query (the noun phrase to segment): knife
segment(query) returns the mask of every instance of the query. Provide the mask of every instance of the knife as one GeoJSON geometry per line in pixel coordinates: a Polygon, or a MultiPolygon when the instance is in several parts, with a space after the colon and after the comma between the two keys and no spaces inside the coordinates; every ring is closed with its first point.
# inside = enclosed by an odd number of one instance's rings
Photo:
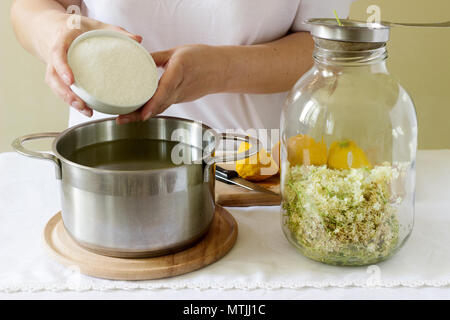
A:
{"type": "Polygon", "coordinates": [[[240,177],[236,171],[230,170],[225,169],[219,166],[216,166],[216,170],[215,177],[218,181],[239,186],[248,190],[258,192],[262,192],[270,195],[279,197],[280,195],[267,189],[263,187],[246,180],[240,177]]]}

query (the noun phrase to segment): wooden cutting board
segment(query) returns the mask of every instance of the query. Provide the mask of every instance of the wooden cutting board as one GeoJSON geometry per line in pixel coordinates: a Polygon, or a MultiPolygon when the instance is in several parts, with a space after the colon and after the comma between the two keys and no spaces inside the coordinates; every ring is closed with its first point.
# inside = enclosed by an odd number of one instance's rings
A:
{"type": "MultiPolygon", "coordinates": [[[[268,206],[279,205],[281,202],[281,196],[273,196],[269,194],[250,191],[241,187],[220,182],[216,180],[216,188],[215,186],[216,193],[215,197],[216,199],[216,203],[223,206],[236,207],[261,206],[268,206]]],[[[280,195],[280,181],[279,174],[268,179],[258,183],[257,184],[266,188],[280,195]]],[[[227,163],[225,164],[217,164],[228,170],[234,170],[234,163],[227,163]]]]}
{"type": "Polygon", "coordinates": [[[83,274],[100,278],[116,280],[145,280],[165,278],[183,274],[202,268],[215,262],[228,253],[234,245],[237,238],[238,230],[237,223],[230,213],[220,206],[216,206],[215,216],[209,231],[200,241],[193,246],[183,251],[168,255],[150,258],[132,259],[109,257],[100,255],[87,250],[76,243],[68,234],[64,227],[60,213],[56,214],[47,224],[44,231],[44,241],[46,249],[53,258],[60,263],[67,266],[75,266],[83,274]]]}

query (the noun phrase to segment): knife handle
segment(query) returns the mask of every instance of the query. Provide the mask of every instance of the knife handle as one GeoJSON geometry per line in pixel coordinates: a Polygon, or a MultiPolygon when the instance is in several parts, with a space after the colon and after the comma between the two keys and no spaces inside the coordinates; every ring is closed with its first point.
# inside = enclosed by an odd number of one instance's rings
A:
{"type": "Polygon", "coordinates": [[[227,184],[232,185],[234,184],[233,181],[221,176],[216,173],[215,178],[217,181],[227,184]]]}
{"type": "Polygon", "coordinates": [[[239,176],[237,172],[233,170],[228,170],[223,168],[219,166],[216,166],[216,177],[219,177],[225,179],[231,179],[236,178],[239,176]]]}

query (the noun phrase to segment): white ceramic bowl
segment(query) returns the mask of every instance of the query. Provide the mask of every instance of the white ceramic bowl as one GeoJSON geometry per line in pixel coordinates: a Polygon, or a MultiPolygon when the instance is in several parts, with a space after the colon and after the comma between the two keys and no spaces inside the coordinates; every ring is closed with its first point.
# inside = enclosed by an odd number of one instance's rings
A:
{"type": "MultiPolygon", "coordinates": [[[[145,104],[154,94],[156,90],[158,81],[157,77],[155,77],[155,83],[152,90],[150,90],[147,96],[137,104],[129,105],[121,105],[119,106],[108,103],[99,99],[91,94],[75,81],[75,83],[70,86],[71,90],[79,97],[90,107],[95,110],[103,113],[115,115],[127,114],[137,110],[145,104]]],[[[149,62],[157,74],[157,67],[152,57],[144,47],[136,41],[121,33],[113,31],[103,30],[94,30],[82,34],[74,40],[69,48],[67,56],[70,65],[72,49],[80,42],[88,38],[102,36],[121,38],[135,45],[140,50],[144,51],[148,57],[149,62]]]]}

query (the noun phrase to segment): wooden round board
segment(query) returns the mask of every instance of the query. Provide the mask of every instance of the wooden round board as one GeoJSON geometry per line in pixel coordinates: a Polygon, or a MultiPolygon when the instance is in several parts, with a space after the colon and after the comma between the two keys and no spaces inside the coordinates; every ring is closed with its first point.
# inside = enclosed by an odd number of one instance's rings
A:
{"type": "Polygon", "coordinates": [[[171,277],[194,271],[217,261],[229,252],[234,245],[237,238],[238,230],[237,223],[230,213],[223,208],[216,205],[215,216],[210,229],[204,238],[192,247],[177,253],[159,257],[136,259],[117,258],[104,256],[91,252],[81,247],[69,236],[64,227],[60,212],[50,219],[44,230],[44,242],[50,254],[60,263],[67,266],[77,266],[83,274],[100,278],[115,280],[147,280],[171,277]]]}

